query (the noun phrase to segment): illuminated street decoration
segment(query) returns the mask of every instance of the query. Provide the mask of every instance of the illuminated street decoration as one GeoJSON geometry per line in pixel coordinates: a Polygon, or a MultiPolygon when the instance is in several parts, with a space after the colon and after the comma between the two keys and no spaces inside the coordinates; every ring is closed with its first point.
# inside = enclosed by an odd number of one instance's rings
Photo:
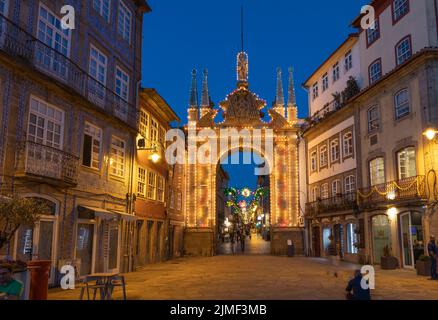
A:
{"type": "Polygon", "coordinates": [[[237,189],[232,187],[224,188],[224,195],[229,198],[226,203],[227,207],[231,208],[236,221],[243,221],[247,224],[252,218],[253,222],[255,219],[255,215],[258,204],[261,198],[265,196],[269,193],[269,189],[265,187],[260,187],[253,191],[246,187],[242,189],[237,189]],[[248,200],[252,196],[251,202],[248,200]],[[239,197],[243,197],[245,199],[239,199],[239,197]]]}
{"type": "MultiPolygon", "coordinates": [[[[277,100],[273,107],[266,110],[271,120],[265,121],[262,111],[267,106],[266,101],[260,98],[249,89],[248,74],[248,55],[244,52],[240,52],[237,57],[237,87],[219,104],[219,108],[213,108],[213,103],[207,100],[209,93],[206,70],[203,75],[202,102],[200,107],[197,98],[197,90],[192,85],[197,82],[193,77],[196,73],[192,73],[192,82],[188,110],[189,123],[185,128],[188,138],[188,156],[185,163],[186,181],[185,209],[186,221],[186,235],[187,250],[196,255],[198,251],[194,249],[199,243],[207,242],[207,232],[215,233],[217,222],[216,204],[218,188],[216,178],[221,159],[227,159],[233,152],[245,150],[257,153],[264,161],[264,167],[270,169],[260,175],[268,175],[270,180],[270,225],[273,233],[278,233],[279,237],[274,237],[271,243],[272,247],[279,246],[274,252],[283,252],[282,240],[286,237],[302,238],[303,224],[299,208],[298,173],[298,133],[300,129],[295,101],[292,71],[290,69],[288,91],[289,95],[287,106],[283,97],[284,92],[278,80],[277,100]],[[217,161],[202,162],[189,160],[198,158],[200,153],[210,153],[210,158],[217,161]],[[218,113],[222,113],[222,122],[214,122],[218,113]],[[208,129],[214,136],[199,136],[208,129]],[[224,138],[221,134],[224,130],[231,133],[224,138]],[[249,149],[246,141],[251,141],[249,149]],[[211,144],[205,148],[206,141],[211,144]]],[[[229,188],[225,190],[227,205],[234,214],[241,215],[243,209],[247,212],[247,216],[255,214],[257,201],[267,190],[253,190],[246,187],[241,189],[229,188]],[[248,205],[241,209],[237,203],[240,196],[248,205]]]]}

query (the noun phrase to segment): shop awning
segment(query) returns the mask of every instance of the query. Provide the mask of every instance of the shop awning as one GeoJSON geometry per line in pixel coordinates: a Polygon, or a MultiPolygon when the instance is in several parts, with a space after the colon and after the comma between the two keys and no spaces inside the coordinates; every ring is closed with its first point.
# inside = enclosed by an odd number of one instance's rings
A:
{"type": "Polygon", "coordinates": [[[123,212],[117,211],[111,211],[117,214],[118,216],[119,214],[120,219],[128,221],[136,221],[137,219],[138,218],[134,215],[123,212]]]}
{"type": "Polygon", "coordinates": [[[118,214],[101,208],[89,206],[85,206],[81,205],[79,206],[78,207],[78,218],[81,219],[93,219],[100,218],[104,220],[111,220],[118,219],[118,214]]]}

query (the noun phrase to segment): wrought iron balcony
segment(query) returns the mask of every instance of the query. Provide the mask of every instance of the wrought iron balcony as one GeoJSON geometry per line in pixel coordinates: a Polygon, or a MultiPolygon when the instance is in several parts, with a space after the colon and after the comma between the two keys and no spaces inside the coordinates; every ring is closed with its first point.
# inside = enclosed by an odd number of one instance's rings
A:
{"type": "Polygon", "coordinates": [[[0,50],[14,58],[22,58],[34,68],[55,79],[59,82],[67,86],[91,103],[96,109],[101,110],[110,115],[119,118],[131,127],[137,129],[137,108],[133,105],[126,101],[114,92],[92,77],[68,57],[57,50],[47,45],[5,17],[0,14],[0,50]]]}
{"type": "Polygon", "coordinates": [[[415,176],[407,178],[393,181],[358,190],[358,204],[361,209],[369,209],[381,205],[388,205],[403,202],[419,202],[427,200],[425,180],[425,176],[415,176]]]}
{"type": "Polygon", "coordinates": [[[25,141],[19,145],[18,156],[18,160],[16,172],[16,177],[24,177],[33,180],[45,180],[46,182],[64,186],[73,186],[77,184],[78,174],[79,159],[78,157],[56,148],[29,141],[25,141]]]}
{"type": "Polygon", "coordinates": [[[323,214],[339,212],[356,209],[357,204],[356,197],[356,193],[350,193],[346,194],[340,194],[335,197],[324,199],[320,199],[317,201],[306,204],[306,217],[314,217],[323,214]]]}
{"type": "Polygon", "coordinates": [[[326,118],[326,117],[340,109],[344,106],[344,104],[338,100],[335,99],[328,103],[321,109],[313,114],[311,117],[307,118],[307,121],[304,123],[303,128],[306,129],[314,125],[315,125],[326,118]]]}

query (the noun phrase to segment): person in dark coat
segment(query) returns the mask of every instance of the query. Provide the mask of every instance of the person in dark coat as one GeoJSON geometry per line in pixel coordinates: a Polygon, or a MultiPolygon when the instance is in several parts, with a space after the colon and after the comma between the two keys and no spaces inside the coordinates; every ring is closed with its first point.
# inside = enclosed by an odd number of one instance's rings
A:
{"type": "Polygon", "coordinates": [[[236,236],[234,232],[231,232],[230,235],[230,241],[232,254],[235,255],[236,251],[236,236]]]}
{"type": "Polygon", "coordinates": [[[435,236],[431,235],[433,236],[430,236],[430,241],[429,241],[427,249],[428,249],[428,253],[431,259],[431,276],[430,280],[438,280],[437,267],[437,254],[438,248],[435,241],[435,236]]]}
{"type": "Polygon", "coordinates": [[[353,279],[349,281],[349,282],[346,289],[347,293],[347,299],[350,300],[371,300],[371,296],[370,289],[366,289],[362,288],[361,282],[362,280],[362,275],[360,270],[356,270],[353,279]]]}

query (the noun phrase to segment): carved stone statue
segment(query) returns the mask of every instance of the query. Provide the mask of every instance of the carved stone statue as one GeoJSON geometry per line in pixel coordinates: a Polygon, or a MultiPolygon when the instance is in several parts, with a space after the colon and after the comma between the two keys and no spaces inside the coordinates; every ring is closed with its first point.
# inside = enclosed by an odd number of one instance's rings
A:
{"type": "Polygon", "coordinates": [[[246,53],[242,52],[240,52],[237,57],[237,78],[238,82],[248,82],[248,56],[246,53]]]}

